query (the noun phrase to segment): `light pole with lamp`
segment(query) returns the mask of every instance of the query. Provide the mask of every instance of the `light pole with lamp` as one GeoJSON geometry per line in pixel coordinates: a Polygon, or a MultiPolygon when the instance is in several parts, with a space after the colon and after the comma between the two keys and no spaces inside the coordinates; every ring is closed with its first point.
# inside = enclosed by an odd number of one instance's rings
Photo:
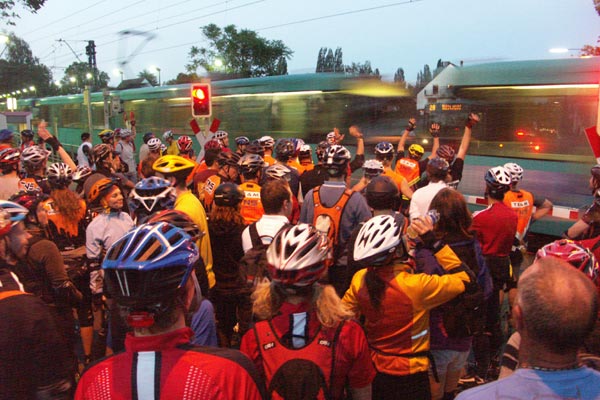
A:
{"type": "Polygon", "coordinates": [[[151,66],[150,68],[150,72],[152,72],[158,75],[158,86],[161,86],[161,68],[160,68],[156,66],[151,66]]]}

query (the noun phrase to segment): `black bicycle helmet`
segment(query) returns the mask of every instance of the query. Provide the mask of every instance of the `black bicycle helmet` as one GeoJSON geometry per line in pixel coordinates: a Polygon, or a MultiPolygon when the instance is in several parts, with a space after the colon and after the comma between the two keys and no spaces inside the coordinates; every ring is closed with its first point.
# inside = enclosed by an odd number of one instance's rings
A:
{"type": "Polygon", "coordinates": [[[32,130],[26,129],[27,130],[23,130],[20,132],[21,136],[22,136],[29,139],[29,140],[33,139],[34,135],[34,132],[32,130]]]}
{"type": "Polygon", "coordinates": [[[316,150],[315,151],[318,161],[323,162],[324,162],[325,158],[325,155],[330,144],[326,141],[321,141],[317,146],[316,150]]]}
{"type": "Polygon", "coordinates": [[[235,183],[228,182],[220,184],[215,191],[214,196],[214,201],[217,206],[226,207],[236,207],[244,198],[244,194],[235,183]]]}
{"type": "Polygon", "coordinates": [[[242,156],[238,162],[240,173],[245,174],[254,174],[260,170],[264,167],[264,161],[260,155],[254,154],[249,154],[242,156]]]}
{"type": "Polygon", "coordinates": [[[286,162],[295,155],[296,150],[293,142],[289,139],[279,139],[276,144],[275,147],[276,159],[282,162],[286,162]]]}
{"type": "Polygon", "coordinates": [[[399,191],[397,186],[388,176],[377,176],[370,181],[366,188],[366,192],[365,196],[368,206],[376,210],[394,209],[398,202],[399,198],[399,191]]]}
{"type": "Polygon", "coordinates": [[[220,167],[229,166],[237,168],[240,157],[238,153],[227,151],[224,151],[220,152],[217,158],[217,162],[220,167]]]}
{"type": "Polygon", "coordinates": [[[189,215],[181,211],[172,209],[168,209],[159,212],[152,215],[150,219],[148,219],[147,223],[154,223],[165,222],[184,230],[195,242],[205,235],[205,232],[201,231],[197,224],[189,217],[189,215]]]}

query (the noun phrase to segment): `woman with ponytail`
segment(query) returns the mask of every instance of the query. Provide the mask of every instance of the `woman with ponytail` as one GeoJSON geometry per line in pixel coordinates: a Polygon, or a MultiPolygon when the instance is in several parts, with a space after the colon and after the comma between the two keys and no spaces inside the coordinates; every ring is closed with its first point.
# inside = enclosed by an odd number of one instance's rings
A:
{"type": "Polygon", "coordinates": [[[414,274],[403,237],[405,219],[387,215],[378,215],[365,222],[351,238],[349,252],[350,261],[363,268],[354,275],[350,286],[342,301],[358,316],[364,317],[364,326],[371,353],[371,357],[377,373],[373,382],[373,399],[431,399],[428,376],[429,328],[429,310],[451,299],[464,291],[470,282],[470,278],[456,255],[450,248],[436,238],[431,231],[433,223],[429,217],[413,220],[412,229],[421,236],[417,239],[430,248],[444,269],[452,272],[445,276],[414,274]]]}
{"type": "Polygon", "coordinates": [[[254,363],[265,379],[269,396],[273,398],[296,398],[341,399],[351,393],[353,399],[371,399],[371,382],[375,374],[364,334],[359,325],[351,320],[352,314],[344,306],[332,286],[319,284],[319,280],[326,271],[325,259],[328,251],[327,238],[307,223],[282,228],[267,249],[267,258],[272,281],[258,286],[254,294],[253,312],[260,321],[243,337],[241,349],[254,363]],[[346,382],[350,393],[345,393],[346,382]]]}

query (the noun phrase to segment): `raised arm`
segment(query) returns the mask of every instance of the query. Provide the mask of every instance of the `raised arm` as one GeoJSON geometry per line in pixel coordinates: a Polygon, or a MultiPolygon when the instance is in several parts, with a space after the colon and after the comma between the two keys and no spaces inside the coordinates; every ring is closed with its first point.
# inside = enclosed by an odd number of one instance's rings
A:
{"type": "Polygon", "coordinates": [[[429,155],[428,159],[431,159],[437,156],[437,151],[440,145],[439,139],[440,131],[441,127],[439,123],[432,123],[429,130],[431,135],[433,139],[433,144],[430,156],[429,155]]]}
{"type": "Polygon", "coordinates": [[[58,139],[51,134],[47,129],[47,121],[42,120],[38,127],[38,136],[44,140],[44,142],[49,144],[56,153],[58,153],[64,163],[67,164],[74,172],[77,168],[77,166],[68,153],[62,146],[58,139]]]}
{"type": "Polygon", "coordinates": [[[360,129],[357,125],[353,125],[349,127],[349,134],[357,139],[357,144],[356,155],[364,155],[364,143],[363,134],[360,130],[360,129]]]}
{"type": "Polygon", "coordinates": [[[402,135],[398,144],[397,151],[397,153],[404,153],[406,140],[407,140],[408,135],[415,129],[416,125],[416,119],[414,118],[410,118],[406,127],[402,135]]]}
{"type": "Polygon", "coordinates": [[[468,117],[466,122],[464,131],[460,146],[456,157],[464,160],[466,156],[471,139],[472,129],[480,120],[479,116],[474,113],[470,113],[468,117]]]}

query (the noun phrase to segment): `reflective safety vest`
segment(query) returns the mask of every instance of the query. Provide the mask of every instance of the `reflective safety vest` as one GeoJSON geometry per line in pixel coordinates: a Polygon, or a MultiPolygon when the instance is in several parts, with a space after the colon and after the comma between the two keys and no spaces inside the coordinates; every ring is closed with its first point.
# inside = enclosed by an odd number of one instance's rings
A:
{"type": "Polygon", "coordinates": [[[420,178],[421,172],[419,168],[419,162],[414,160],[410,158],[401,158],[396,162],[395,172],[405,178],[410,186],[413,187],[419,182],[420,178]]]}
{"type": "Polygon", "coordinates": [[[258,184],[251,182],[245,182],[238,186],[244,193],[244,198],[241,203],[240,212],[246,224],[250,224],[257,221],[261,218],[264,213],[264,211],[261,200],[261,193],[260,195],[261,188],[258,184]]]}
{"type": "Polygon", "coordinates": [[[320,329],[310,343],[299,349],[291,349],[283,345],[271,326],[269,321],[262,321],[255,324],[254,328],[265,374],[268,396],[274,399],[295,398],[332,399],[331,384],[334,374],[336,346],[343,323],[339,324],[337,328],[320,329]]]}
{"type": "Polygon", "coordinates": [[[203,198],[205,208],[208,213],[212,205],[214,199],[214,195],[217,188],[221,183],[221,177],[218,175],[213,175],[208,178],[205,183],[203,189],[202,189],[204,193],[203,198]]]}
{"type": "Polygon", "coordinates": [[[515,191],[511,190],[506,193],[503,200],[504,204],[512,209],[517,213],[518,219],[516,236],[519,241],[522,241],[529,227],[531,219],[533,213],[534,203],[533,195],[529,192],[522,190],[515,191]]]}

